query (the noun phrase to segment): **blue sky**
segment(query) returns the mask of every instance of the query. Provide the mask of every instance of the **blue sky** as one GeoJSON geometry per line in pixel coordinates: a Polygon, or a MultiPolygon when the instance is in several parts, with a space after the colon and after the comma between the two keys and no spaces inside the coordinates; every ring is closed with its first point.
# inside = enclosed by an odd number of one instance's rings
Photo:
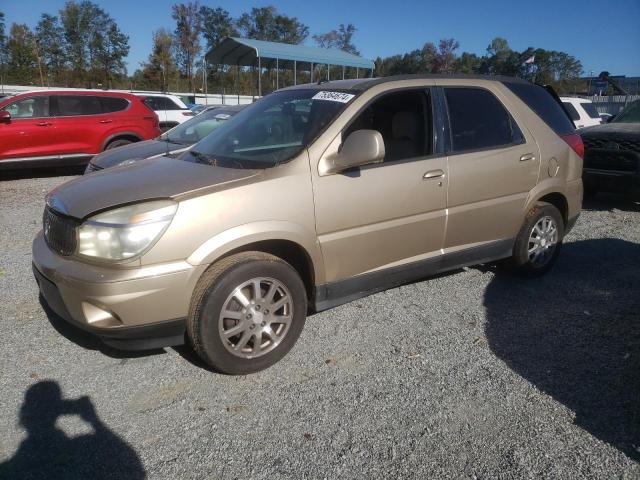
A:
{"type": "MultiPolygon", "coordinates": [[[[607,70],[613,74],[640,76],[640,0],[582,0],[578,1],[516,0],[477,1],[457,0],[441,1],[383,0],[277,0],[262,2],[237,0],[205,1],[200,2],[213,7],[222,6],[235,17],[254,6],[275,5],[281,12],[297,17],[310,27],[311,34],[329,31],[341,23],[354,23],[358,29],[354,42],[363,56],[372,58],[410,51],[429,41],[436,42],[441,38],[454,37],[460,42],[460,50],[483,54],[490,40],[497,36],[506,37],[513,49],[522,50],[530,46],[566,51],[580,60],[586,73],[607,70]]],[[[131,51],[127,61],[130,74],[147,58],[151,47],[151,32],[160,27],[174,28],[170,13],[174,0],[95,0],[116,19],[120,27],[130,38],[131,51]]],[[[26,23],[34,27],[43,11],[54,14],[64,5],[66,0],[0,0],[0,11],[5,12],[7,27],[13,22],[26,23]]]]}

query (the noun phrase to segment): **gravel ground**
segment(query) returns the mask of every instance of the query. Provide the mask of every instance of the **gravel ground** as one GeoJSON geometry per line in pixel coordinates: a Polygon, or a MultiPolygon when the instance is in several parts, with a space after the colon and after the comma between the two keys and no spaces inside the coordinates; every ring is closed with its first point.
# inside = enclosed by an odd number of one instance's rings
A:
{"type": "Polygon", "coordinates": [[[640,224],[640,204],[611,197],[587,205],[554,270],[544,278],[527,281],[497,273],[490,267],[472,268],[394,289],[310,317],[299,341],[287,358],[267,371],[244,377],[223,376],[204,370],[186,348],[168,349],[140,354],[117,353],[47,317],[39,303],[36,285],[30,273],[30,242],[39,229],[44,193],[69,178],[55,176],[0,182],[0,375],[0,473],[32,471],[34,478],[265,478],[640,478],[640,224]]]}

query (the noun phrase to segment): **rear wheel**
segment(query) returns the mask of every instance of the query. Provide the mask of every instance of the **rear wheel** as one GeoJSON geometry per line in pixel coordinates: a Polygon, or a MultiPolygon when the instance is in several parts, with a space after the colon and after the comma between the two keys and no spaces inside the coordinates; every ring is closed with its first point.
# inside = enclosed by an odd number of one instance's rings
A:
{"type": "Polygon", "coordinates": [[[112,140],[106,147],[105,150],[108,150],[122,146],[132,143],[133,143],[131,140],[123,139],[112,140]]]}
{"type": "Polygon", "coordinates": [[[511,265],[517,268],[519,272],[531,276],[540,276],[549,271],[557,259],[561,249],[564,232],[564,222],[558,209],[553,205],[541,202],[532,208],[528,213],[524,223],[519,232],[515,242],[511,265]]]}
{"type": "Polygon", "coordinates": [[[212,266],[199,281],[193,296],[187,326],[188,337],[194,349],[204,362],[221,373],[234,374],[247,374],[268,368],[286,355],[296,342],[304,326],[307,308],[306,290],[297,272],[287,263],[278,257],[260,252],[244,252],[221,260],[212,266]]]}

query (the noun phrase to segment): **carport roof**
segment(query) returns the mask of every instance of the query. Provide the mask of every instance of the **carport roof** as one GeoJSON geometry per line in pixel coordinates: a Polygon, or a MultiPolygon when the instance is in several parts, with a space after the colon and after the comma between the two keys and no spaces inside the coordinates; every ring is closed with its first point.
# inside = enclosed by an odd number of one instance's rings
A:
{"type": "Polygon", "coordinates": [[[261,67],[275,66],[275,60],[278,59],[281,67],[285,67],[295,61],[301,62],[373,69],[374,61],[340,50],[305,46],[234,37],[227,37],[205,55],[208,63],[247,66],[257,66],[257,58],[261,58],[261,67]]]}

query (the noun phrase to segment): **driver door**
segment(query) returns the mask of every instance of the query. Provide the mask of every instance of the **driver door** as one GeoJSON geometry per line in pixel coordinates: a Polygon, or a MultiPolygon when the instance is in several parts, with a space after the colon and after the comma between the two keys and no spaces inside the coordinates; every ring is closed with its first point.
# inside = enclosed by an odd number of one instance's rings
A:
{"type": "Polygon", "coordinates": [[[15,159],[37,157],[57,157],[59,153],[57,144],[55,118],[50,117],[49,109],[50,97],[46,95],[36,95],[22,98],[8,105],[2,109],[12,114],[9,123],[0,123],[0,159],[15,159]]]}
{"type": "Polygon", "coordinates": [[[433,142],[431,104],[428,92],[424,87],[387,93],[375,98],[334,141],[328,150],[337,149],[350,132],[361,129],[373,129],[380,132],[385,143],[385,157],[382,163],[368,165],[340,173],[314,177],[314,190],[317,232],[325,263],[326,279],[328,283],[375,271],[383,272],[386,268],[406,266],[414,262],[438,256],[443,245],[446,224],[447,170],[447,157],[433,154],[433,142]]]}

